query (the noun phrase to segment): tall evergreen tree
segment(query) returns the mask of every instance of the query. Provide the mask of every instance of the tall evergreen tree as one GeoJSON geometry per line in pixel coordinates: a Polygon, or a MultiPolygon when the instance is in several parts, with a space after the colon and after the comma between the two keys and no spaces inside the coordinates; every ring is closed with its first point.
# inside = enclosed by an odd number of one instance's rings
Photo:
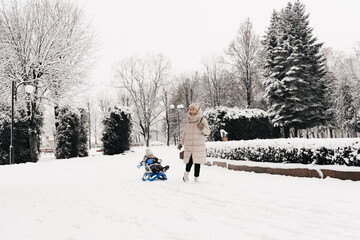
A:
{"type": "Polygon", "coordinates": [[[130,112],[126,110],[115,107],[110,110],[107,117],[103,121],[104,127],[102,140],[103,144],[103,153],[106,155],[111,155],[118,154],[130,149],[131,120],[131,116],[130,112]]]}
{"type": "Polygon", "coordinates": [[[289,128],[305,128],[314,126],[323,122],[326,109],[324,104],[326,91],[326,84],[322,79],[325,74],[324,65],[324,58],[320,53],[320,49],[323,43],[316,43],[317,39],[312,34],[312,28],[309,27],[309,15],[305,13],[305,5],[297,1],[293,4],[289,2],[286,8],[282,9],[279,14],[273,13],[270,26],[265,37],[264,43],[266,48],[266,65],[265,63],[267,81],[266,82],[266,95],[269,105],[269,111],[273,117],[273,123],[284,127],[285,133],[285,137],[289,137],[289,128]]]}
{"type": "Polygon", "coordinates": [[[79,146],[79,123],[80,119],[79,114],[74,111],[71,107],[62,107],[59,111],[58,125],[56,129],[56,144],[55,155],[57,159],[72,158],[78,156],[79,146]]]}
{"type": "Polygon", "coordinates": [[[83,157],[88,156],[88,114],[85,109],[79,108],[80,109],[75,109],[69,106],[66,106],[58,109],[58,117],[56,131],[56,144],[55,155],[57,159],[69,158],[78,157],[83,157]]]}
{"type": "Polygon", "coordinates": [[[269,77],[271,76],[272,70],[275,66],[275,59],[276,55],[274,54],[274,50],[277,46],[278,45],[279,27],[279,13],[274,10],[271,17],[270,24],[270,25],[263,41],[262,42],[265,47],[266,54],[265,59],[265,71],[264,73],[267,78],[268,76],[268,79],[273,79],[269,77]]]}

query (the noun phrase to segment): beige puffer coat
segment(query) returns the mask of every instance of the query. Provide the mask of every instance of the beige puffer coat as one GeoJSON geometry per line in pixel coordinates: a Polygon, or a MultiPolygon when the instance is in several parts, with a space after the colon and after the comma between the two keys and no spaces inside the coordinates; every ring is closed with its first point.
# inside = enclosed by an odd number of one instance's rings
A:
{"type": "Polygon", "coordinates": [[[197,114],[193,115],[187,114],[187,116],[184,131],[180,142],[184,147],[184,164],[188,163],[191,155],[193,159],[193,163],[203,164],[206,163],[206,151],[205,140],[206,136],[204,135],[209,135],[210,131],[207,120],[203,116],[200,108],[197,113],[197,114]],[[204,126],[202,130],[196,125],[201,122],[204,126]]]}

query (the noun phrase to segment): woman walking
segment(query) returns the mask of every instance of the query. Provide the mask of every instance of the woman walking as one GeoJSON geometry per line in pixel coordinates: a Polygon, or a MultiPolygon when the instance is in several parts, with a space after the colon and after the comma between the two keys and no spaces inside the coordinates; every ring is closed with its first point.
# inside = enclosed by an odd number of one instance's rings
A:
{"type": "Polygon", "coordinates": [[[185,126],[183,134],[180,142],[178,146],[179,151],[184,145],[184,162],[186,165],[185,171],[183,179],[186,183],[189,179],[189,173],[191,169],[193,164],[195,164],[194,179],[197,183],[200,173],[200,164],[206,163],[206,153],[205,138],[210,132],[207,120],[203,117],[201,108],[199,103],[192,103],[189,108],[189,112],[187,113],[185,126]]]}

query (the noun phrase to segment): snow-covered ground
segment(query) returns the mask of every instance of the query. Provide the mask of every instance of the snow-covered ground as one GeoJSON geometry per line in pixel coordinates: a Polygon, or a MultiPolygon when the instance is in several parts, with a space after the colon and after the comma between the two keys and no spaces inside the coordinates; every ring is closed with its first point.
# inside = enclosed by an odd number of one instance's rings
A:
{"type": "Polygon", "coordinates": [[[124,155],[106,156],[92,152],[91,157],[56,161],[52,155],[46,155],[36,164],[31,163],[7,166],[0,166],[0,238],[6,240],[68,240],[173,239],[307,239],[325,240],[334,239],[359,239],[360,233],[360,182],[346,181],[331,179],[319,179],[301,178],[231,171],[223,168],[202,166],[199,183],[181,181],[185,165],[178,158],[178,151],[175,147],[153,146],[152,151],[166,164],[170,165],[167,181],[144,182],[140,179],[145,171],[136,167],[144,155],[145,147],[136,147],[124,155]]]}

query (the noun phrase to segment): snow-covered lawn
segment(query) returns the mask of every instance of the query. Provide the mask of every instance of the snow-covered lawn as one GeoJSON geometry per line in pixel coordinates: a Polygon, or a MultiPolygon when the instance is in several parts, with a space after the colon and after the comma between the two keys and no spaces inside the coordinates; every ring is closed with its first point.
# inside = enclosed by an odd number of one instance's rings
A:
{"type": "Polygon", "coordinates": [[[65,160],[55,160],[52,155],[45,155],[36,165],[31,163],[8,166],[0,166],[0,239],[9,240],[73,240],[166,239],[292,239],[325,239],[360,239],[360,182],[325,179],[300,178],[232,171],[223,168],[202,166],[199,183],[181,181],[185,165],[178,158],[178,151],[174,147],[152,146],[153,153],[162,159],[164,165],[169,164],[168,181],[144,182],[140,179],[145,171],[136,167],[144,155],[145,147],[136,147],[124,155],[104,156],[94,152],[90,157],[65,160]]]}
{"type": "Polygon", "coordinates": [[[257,148],[258,147],[268,147],[291,148],[308,148],[317,149],[323,147],[330,148],[334,149],[340,147],[350,147],[348,146],[360,147],[360,138],[314,138],[310,139],[304,138],[279,138],[277,139],[263,139],[247,140],[243,140],[220,142],[207,142],[206,145],[208,147],[225,148],[224,149],[228,148],[249,147],[257,148]]]}

